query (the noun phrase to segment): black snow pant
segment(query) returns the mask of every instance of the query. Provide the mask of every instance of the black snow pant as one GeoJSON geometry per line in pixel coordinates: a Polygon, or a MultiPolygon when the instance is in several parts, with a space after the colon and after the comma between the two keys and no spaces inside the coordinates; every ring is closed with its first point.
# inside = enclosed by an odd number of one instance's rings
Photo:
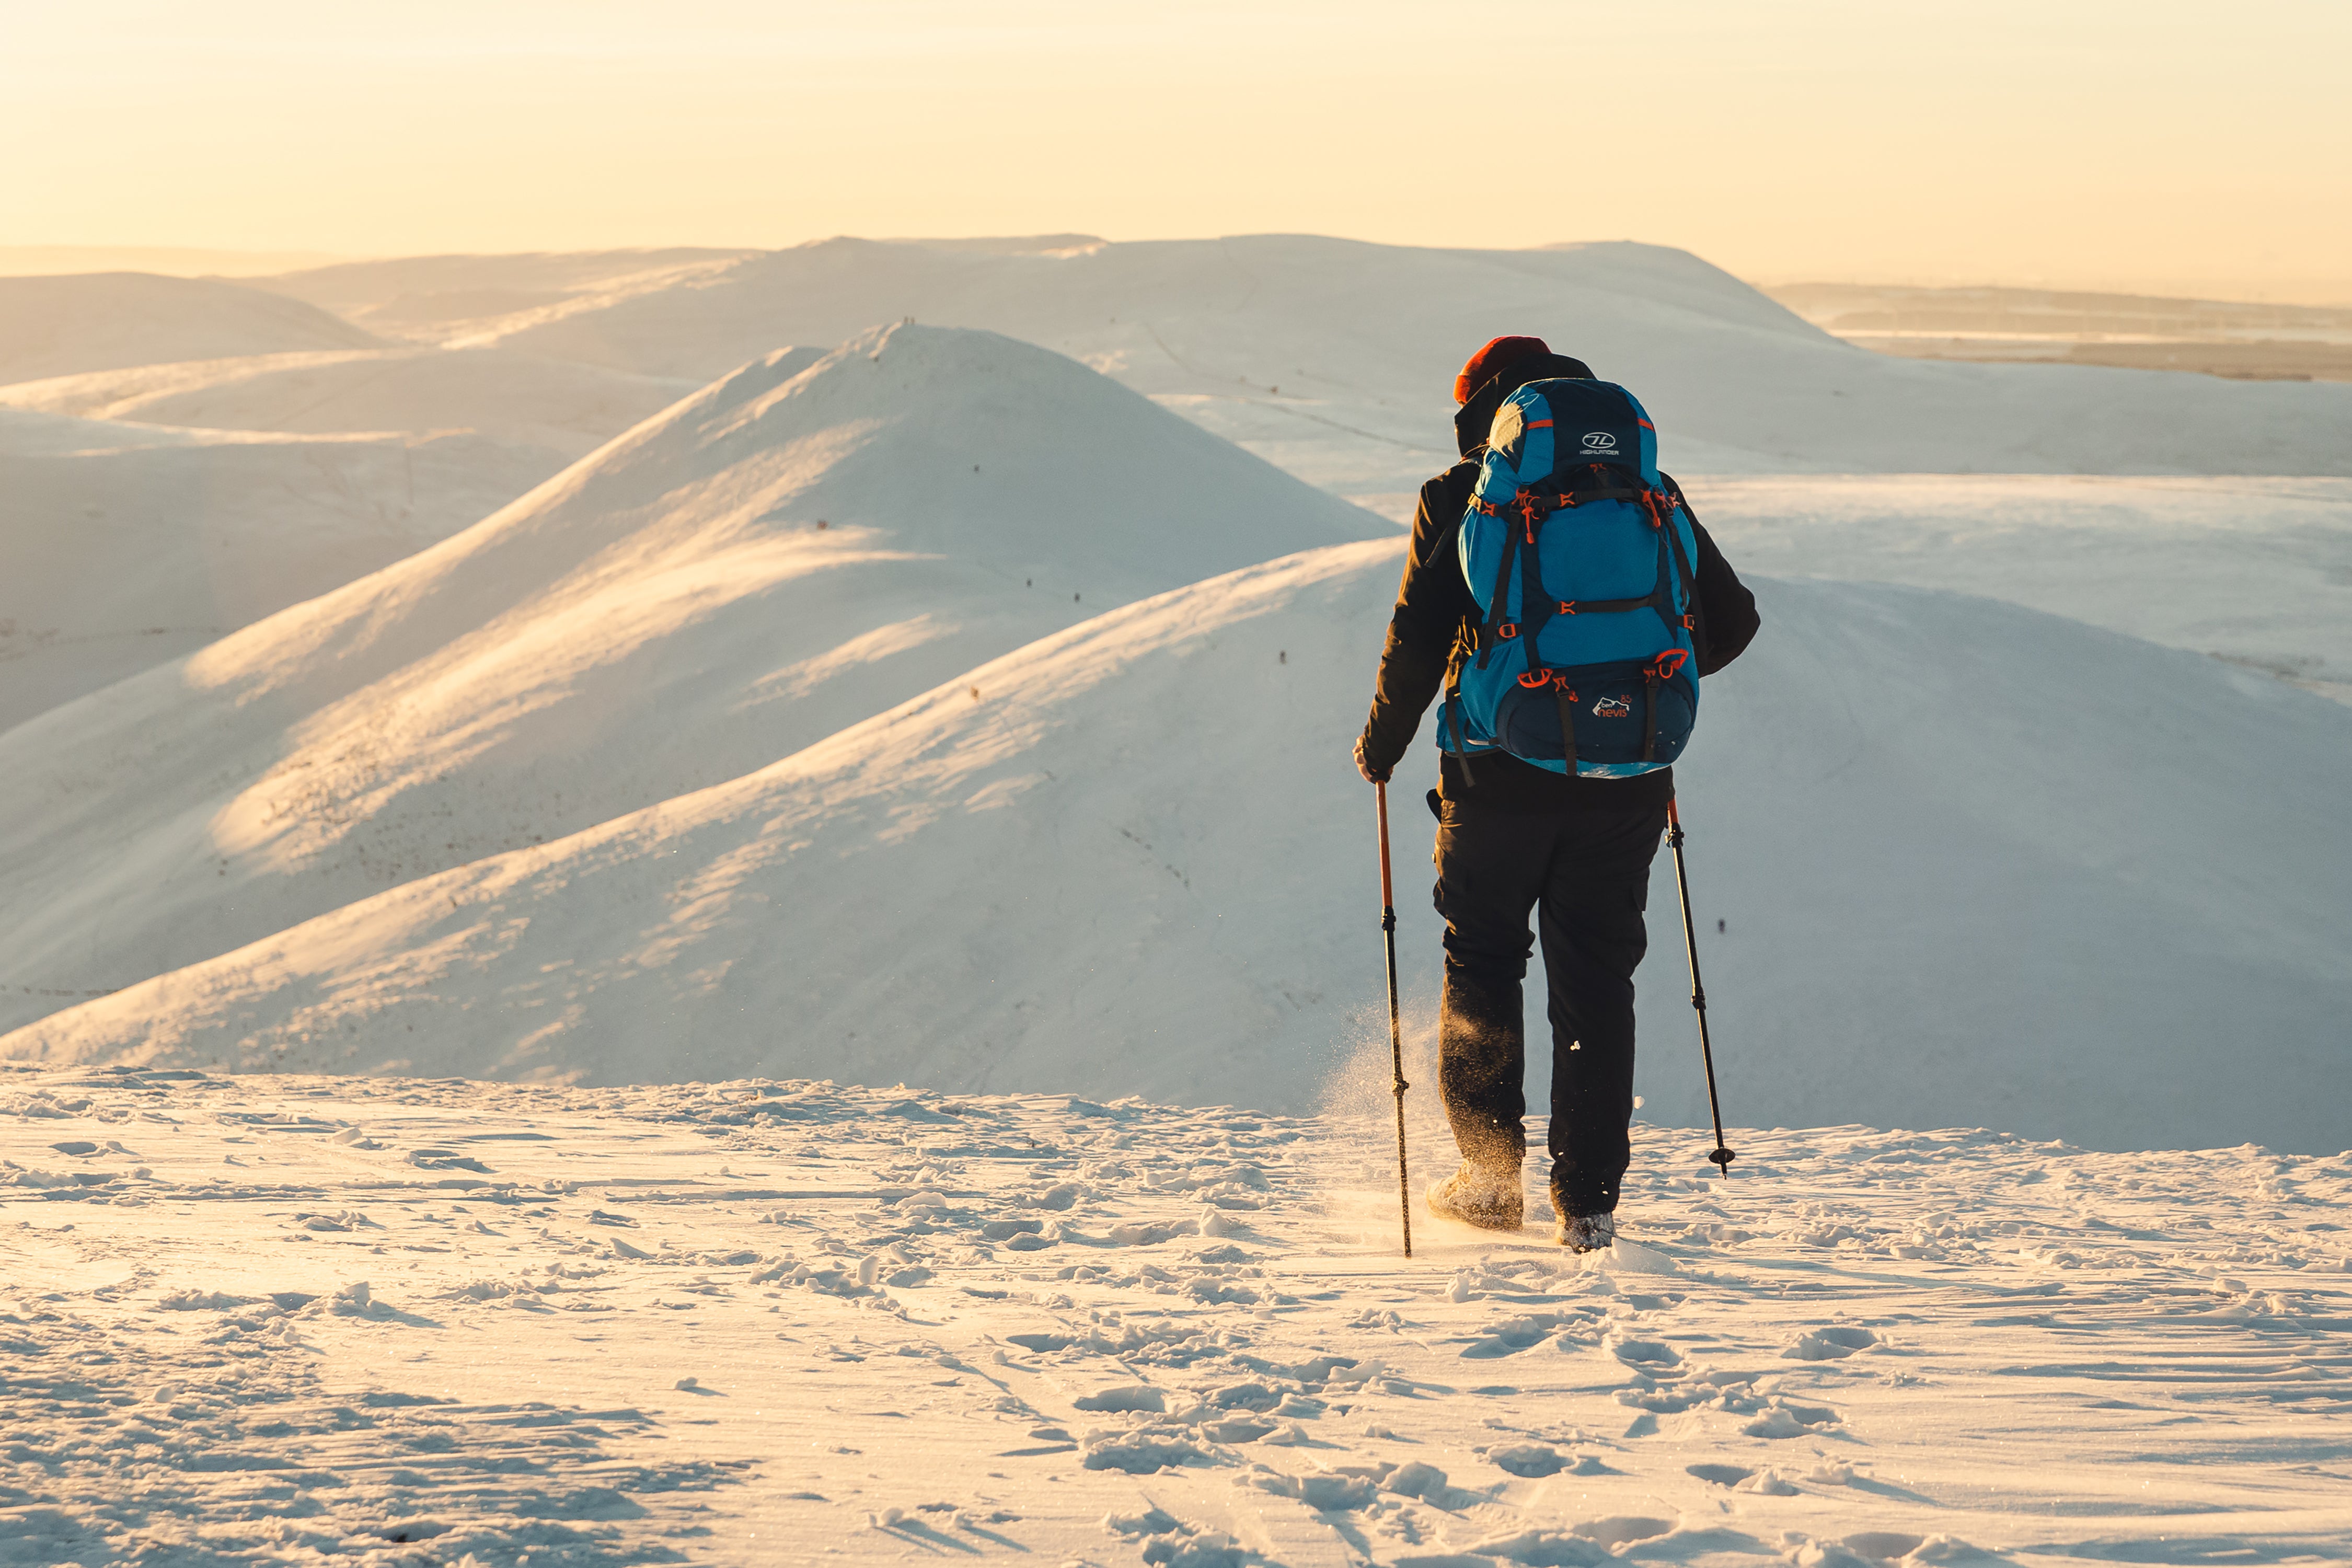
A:
{"type": "Polygon", "coordinates": [[[1562,1215],[1612,1212],[1629,1161],[1635,1034],[1633,973],[1646,952],[1645,913],[1650,869],[1666,824],[1664,805],[1538,814],[1503,812],[1465,801],[1443,802],[1436,847],[1435,907],[1447,923],[1440,1047],[1442,1098],[1464,1159],[1515,1173],[1526,1155],[1522,982],[1531,950],[1530,910],[1538,910],[1553,1040],[1553,1083],[1549,1142],[1553,1203],[1562,1215]]]}

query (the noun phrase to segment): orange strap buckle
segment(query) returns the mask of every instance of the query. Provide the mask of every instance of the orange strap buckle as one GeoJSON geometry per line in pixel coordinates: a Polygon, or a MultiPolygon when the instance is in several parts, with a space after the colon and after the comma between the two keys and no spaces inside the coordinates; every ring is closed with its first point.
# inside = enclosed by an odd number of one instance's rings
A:
{"type": "Polygon", "coordinates": [[[1497,626],[1496,632],[1497,637],[1506,641],[1518,637],[1519,628],[1516,623],[1505,622],[1497,626]]]}

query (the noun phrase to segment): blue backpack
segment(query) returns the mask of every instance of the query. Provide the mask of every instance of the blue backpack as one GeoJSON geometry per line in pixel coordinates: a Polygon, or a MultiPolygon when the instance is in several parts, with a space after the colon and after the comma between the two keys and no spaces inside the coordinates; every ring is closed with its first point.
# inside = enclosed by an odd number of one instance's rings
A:
{"type": "Polygon", "coordinates": [[[1458,531],[1461,568],[1485,617],[1474,638],[1454,650],[1439,745],[1465,760],[1499,750],[1554,772],[1590,777],[1633,777],[1673,763],[1685,747],[1696,716],[1696,541],[1679,489],[1655,468],[1655,428],[1633,394],[1611,383],[1547,378],[1512,392],[1496,414],[1476,489],[1458,531]]]}

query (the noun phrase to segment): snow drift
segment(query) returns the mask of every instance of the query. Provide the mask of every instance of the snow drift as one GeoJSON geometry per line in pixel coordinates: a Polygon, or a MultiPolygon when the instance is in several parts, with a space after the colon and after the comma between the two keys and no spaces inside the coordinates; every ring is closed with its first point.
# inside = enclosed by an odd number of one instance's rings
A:
{"type": "Polygon", "coordinates": [[[830,355],[787,350],[744,366],[460,535],[205,649],[0,735],[0,876],[13,895],[0,916],[0,1018],[23,1022],[75,997],[212,956],[394,883],[575,830],[761,766],[996,655],[1112,605],[1307,546],[1392,532],[1382,521],[1306,486],[1066,359],[991,334],[907,326],[866,334],[830,355]]]}
{"type": "Polygon", "coordinates": [[[208,279],[185,279],[130,272],[0,278],[0,384],[128,366],[293,351],[340,350],[379,346],[374,335],[315,306],[255,288],[208,279]]]}
{"type": "Polygon", "coordinates": [[[478,324],[473,340],[648,374],[704,377],[736,363],[743,342],[833,342],[873,321],[897,318],[996,330],[1081,359],[1309,479],[1353,493],[1405,490],[1450,457],[1451,383],[1465,353],[1493,334],[1532,331],[1638,391],[1661,425],[1666,467],[1676,471],[1885,471],[2182,473],[2352,473],[2352,385],[2234,383],[2168,373],[1895,360],[1841,343],[1731,276],[1678,249],[1623,242],[1508,251],[1416,248],[1279,234],[1206,240],[1024,247],[837,239],[698,265],[692,275],[478,324]]]}
{"type": "MultiPolygon", "coordinates": [[[[751,775],[582,832],[415,881],[207,963],[56,1016],[0,1041],[16,1059],[585,1079],[611,1083],[769,1075],[1279,1106],[1306,1103],[1341,1056],[1378,1042],[1379,944],[1370,794],[1347,762],[1399,562],[1391,541],[1313,551],[1162,595],[1049,637],[751,775]]],[[[2108,1147],[2258,1142],[2306,1152],[2339,1146],[2351,982],[2340,949],[2352,902],[2351,711],[2218,663],[1984,599],[1889,586],[1763,581],[1764,636],[1708,692],[1706,716],[1681,778],[1728,1114],[1740,1124],[1982,1125],[2108,1147]]],[[[1654,1118],[1696,1123],[1705,1112],[1663,864],[1644,988],[1642,1087],[1654,1118]]],[[[1433,916],[1407,893],[1402,951],[1425,1013],[1437,958],[1433,916]]],[[[1423,750],[1394,787],[1406,889],[1428,829],[1414,803],[1423,750]]]]}

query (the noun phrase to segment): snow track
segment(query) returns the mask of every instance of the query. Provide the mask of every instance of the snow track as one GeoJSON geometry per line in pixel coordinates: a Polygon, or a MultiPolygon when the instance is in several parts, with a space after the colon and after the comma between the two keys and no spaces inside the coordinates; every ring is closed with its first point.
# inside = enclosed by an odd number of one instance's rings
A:
{"type": "MultiPolygon", "coordinates": [[[[2352,1189],[2352,1162],[2236,1150],[2108,1156],[1984,1132],[1744,1131],[1735,1179],[1709,1182],[1693,1133],[1640,1128],[1621,1245],[1592,1260],[1420,1217],[1414,1261],[1394,1257],[1393,1178],[1371,1123],[1043,1097],[960,1097],[794,1080],[594,1090],[437,1081],[15,1072],[0,1091],[0,1562],[611,1563],[1024,1555],[1081,1563],[1485,1564],[2343,1561],[2352,1279],[2336,1213],[2352,1189]]],[[[1435,1174],[1436,1130],[1422,1128],[1419,1176],[1435,1174]]]]}

